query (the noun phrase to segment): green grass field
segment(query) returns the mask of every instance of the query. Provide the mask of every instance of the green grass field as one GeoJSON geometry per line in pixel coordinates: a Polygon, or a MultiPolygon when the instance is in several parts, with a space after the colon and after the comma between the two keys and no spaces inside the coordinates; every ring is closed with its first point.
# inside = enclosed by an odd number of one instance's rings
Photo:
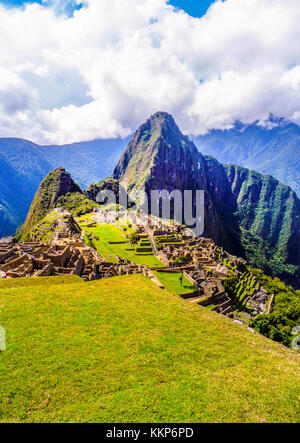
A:
{"type": "Polygon", "coordinates": [[[299,422],[299,397],[300,389],[299,366],[300,358],[298,354],[259,335],[254,335],[228,319],[186,302],[181,299],[157,288],[150,280],[142,276],[128,276],[81,284],[31,286],[22,288],[0,289],[0,323],[7,331],[7,350],[0,353],[0,422],[254,422],[299,422]]]}
{"type": "Polygon", "coordinates": [[[84,227],[84,231],[91,234],[95,237],[99,238],[99,240],[93,240],[93,242],[98,251],[106,260],[116,262],[116,255],[120,256],[121,258],[129,260],[134,263],[144,265],[150,267],[162,267],[164,266],[153,253],[149,253],[145,254],[141,253],[136,253],[135,249],[128,243],[127,243],[122,231],[116,226],[108,224],[99,224],[94,228],[90,228],[84,227]],[[110,242],[121,242],[118,244],[110,244],[110,242]]]}
{"type": "Polygon", "coordinates": [[[182,274],[180,273],[170,273],[153,271],[155,275],[165,287],[167,291],[168,291],[172,294],[182,295],[192,293],[192,292],[197,290],[197,288],[190,283],[186,278],[183,278],[182,285],[180,279],[180,278],[182,274]]]}
{"type": "Polygon", "coordinates": [[[40,286],[49,286],[66,284],[85,283],[83,279],[76,275],[67,275],[63,276],[43,277],[19,278],[14,278],[0,279],[0,290],[5,289],[21,287],[40,286]]]}

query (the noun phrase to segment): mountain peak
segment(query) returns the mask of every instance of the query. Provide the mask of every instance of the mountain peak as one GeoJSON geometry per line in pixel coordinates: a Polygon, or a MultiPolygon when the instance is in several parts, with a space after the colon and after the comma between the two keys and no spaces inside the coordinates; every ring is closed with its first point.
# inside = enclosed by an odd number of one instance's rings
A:
{"type": "Polygon", "coordinates": [[[182,134],[174,119],[172,115],[166,112],[159,111],[152,115],[145,123],[141,125],[136,134],[142,134],[146,131],[150,130],[152,134],[158,136],[162,137],[167,138],[172,134],[177,137],[181,139],[187,139],[187,137],[182,134]]]}
{"type": "Polygon", "coordinates": [[[58,167],[49,173],[42,182],[35,196],[26,220],[21,231],[21,237],[25,239],[27,235],[34,226],[47,215],[50,209],[54,208],[59,198],[69,193],[82,193],[80,188],[73,180],[70,174],[62,167],[58,167]]]}
{"type": "Polygon", "coordinates": [[[177,126],[174,119],[172,115],[166,112],[160,111],[157,112],[151,116],[150,116],[148,120],[151,124],[159,126],[163,126],[164,124],[168,124],[172,126],[177,126]]]}
{"type": "MultiPolygon", "coordinates": [[[[191,164],[192,158],[187,161],[188,156],[200,157],[200,155],[197,149],[187,136],[183,135],[172,116],[165,112],[158,112],[153,115],[143,124],[139,128],[123,154],[113,174],[114,179],[121,180],[126,185],[130,185],[133,183],[143,185],[153,174],[159,164],[163,164],[167,167],[176,164],[177,170],[177,176],[180,175],[180,163],[182,168],[188,167],[188,163],[191,164]]],[[[167,171],[160,171],[164,174],[167,171]]]]}

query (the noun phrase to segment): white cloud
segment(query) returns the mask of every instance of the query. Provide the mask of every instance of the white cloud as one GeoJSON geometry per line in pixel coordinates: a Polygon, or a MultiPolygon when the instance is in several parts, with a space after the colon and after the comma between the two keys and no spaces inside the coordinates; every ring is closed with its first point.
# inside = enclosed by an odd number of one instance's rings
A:
{"type": "Polygon", "coordinates": [[[154,111],[161,110],[171,112],[186,133],[197,134],[213,128],[229,127],[238,119],[247,123],[257,120],[264,121],[269,113],[291,119],[300,124],[300,15],[299,0],[235,0],[217,1],[201,19],[192,18],[182,11],[177,11],[163,0],[86,0],[82,9],[75,11],[73,17],[59,14],[71,3],[81,3],[77,1],[46,0],[54,6],[45,8],[34,3],[21,10],[0,8],[0,135],[21,137],[44,143],[63,143],[105,137],[127,136],[154,111]]]}

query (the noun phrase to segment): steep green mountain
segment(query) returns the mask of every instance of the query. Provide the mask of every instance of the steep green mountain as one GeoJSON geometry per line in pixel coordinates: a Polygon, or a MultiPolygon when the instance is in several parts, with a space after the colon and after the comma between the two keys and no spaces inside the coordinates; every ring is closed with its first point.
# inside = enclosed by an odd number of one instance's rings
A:
{"type": "Polygon", "coordinates": [[[280,181],[288,185],[300,195],[300,127],[282,119],[277,119],[271,116],[268,126],[262,127],[255,124],[246,126],[241,124],[236,124],[234,128],[230,130],[214,130],[207,134],[195,137],[194,141],[200,152],[217,157],[220,162],[238,164],[250,169],[253,169],[262,173],[272,175],[280,181]]]}
{"type": "Polygon", "coordinates": [[[35,196],[29,211],[28,215],[20,233],[21,239],[25,240],[29,238],[29,234],[33,227],[48,214],[50,210],[56,207],[59,199],[68,194],[73,195],[82,195],[82,192],[80,188],[73,180],[68,172],[66,172],[64,168],[58,168],[51,172],[50,172],[42,182],[35,196]]]}
{"type": "Polygon", "coordinates": [[[1,138],[0,144],[0,237],[14,233],[19,225],[24,222],[34,196],[43,178],[54,169],[61,166],[67,169],[83,189],[91,183],[106,177],[110,173],[117,162],[128,141],[120,139],[112,140],[97,140],[90,142],[85,142],[62,146],[40,146],[25,140],[1,138]]]}
{"type": "Polygon", "coordinates": [[[296,195],[289,187],[282,184],[273,178],[239,167],[222,165],[214,157],[206,157],[199,153],[194,144],[182,134],[171,116],[165,113],[157,113],[141,126],[132,139],[114,171],[113,178],[131,191],[144,190],[149,196],[151,190],[192,190],[201,189],[205,191],[205,230],[204,235],[212,237],[216,242],[237,255],[246,257],[249,262],[260,266],[272,275],[280,276],[295,286],[299,285],[300,245],[300,202],[296,195]]]}
{"type": "Polygon", "coordinates": [[[271,176],[263,175],[238,166],[226,165],[225,169],[238,205],[236,214],[241,231],[241,240],[244,248],[251,259],[249,261],[255,265],[262,268],[275,275],[281,275],[288,279],[289,274],[294,275],[297,266],[300,262],[300,202],[295,192],[288,187],[280,183],[271,176]]]}
{"type": "Polygon", "coordinates": [[[166,113],[160,112],[154,115],[143,124],[134,135],[113,173],[113,178],[117,180],[130,191],[143,190],[150,196],[151,190],[166,190],[170,192],[174,190],[204,190],[206,195],[205,202],[205,210],[206,214],[204,235],[214,238],[218,242],[224,244],[229,247],[229,241],[232,236],[228,236],[228,232],[237,227],[233,224],[228,225],[226,221],[230,215],[236,208],[229,183],[222,165],[215,161],[214,168],[213,179],[210,178],[209,168],[211,167],[203,156],[189,139],[181,133],[172,116],[166,113]]]}
{"type": "MultiPolygon", "coordinates": [[[[0,237],[13,233],[24,221],[35,193],[44,177],[55,168],[61,166],[68,170],[83,190],[91,183],[96,183],[108,176],[128,143],[130,139],[98,140],[59,146],[41,146],[22,139],[0,138],[0,237]]],[[[224,131],[213,131],[208,134],[194,138],[195,144],[203,154],[211,154],[223,163],[234,163],[273,176],[292,187],[300,195],[300,129],[297,125],[281,120],[271,118],[272,129],[252,125],[246,126],[237,123],[232,130],[224,131]]]]}

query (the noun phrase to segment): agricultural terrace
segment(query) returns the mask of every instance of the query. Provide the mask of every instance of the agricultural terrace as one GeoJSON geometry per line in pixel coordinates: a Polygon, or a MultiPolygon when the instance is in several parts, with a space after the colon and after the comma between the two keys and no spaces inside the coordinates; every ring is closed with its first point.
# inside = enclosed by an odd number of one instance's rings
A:
{"type": "Polygon", "coordinates": [[[193,285],[192,285],[184,276],[181,283],[182,274],[177,272],[165,272],[153,271],[155,275],[164,286],[166,290],[172,294],[181,295],[190,294],[198,289],[193,285]]]}
{"type": "Polygon", "coordinates": [[[151,246],[149,240],[145,239],[141,239],[137,244],[131,246],[125,234],[129,235],[134,232],[131,226],[128,233],[115,225],[109,224],[93,224],[92,220],[88,219],[84,216],[77,220],[79,223],[85,234],[85,240],[87,244],[93,247],[107,260],[113,262],[117,262],[116,256],[130,261],[137,264],[149,267],[162,267],[164,266],[158,258],[154,254],[151,246]]]}

